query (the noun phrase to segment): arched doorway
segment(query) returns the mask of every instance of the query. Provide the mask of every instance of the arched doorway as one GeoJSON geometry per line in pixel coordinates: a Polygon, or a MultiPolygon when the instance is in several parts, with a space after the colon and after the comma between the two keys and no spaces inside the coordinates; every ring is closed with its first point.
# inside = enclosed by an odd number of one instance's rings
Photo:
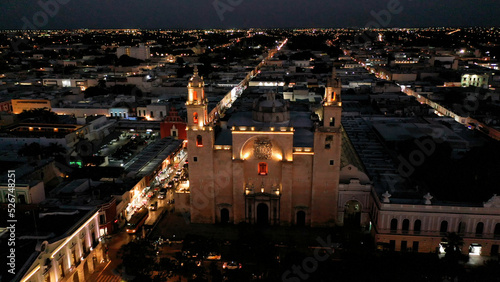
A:
{"type": "Polygon", "coordinates": [[[78,271],[76,271],[76,272],[73,276],[73,282],[79,282],[79,278],[78,271]]]}
{"type": "Polygon", "coordinates": [[[347,202],[345,206],[344,217],[344,226],[347,227],[359,227],[361,222],[361,205],[358,201],[354,200],[352,200],[347,202]]]}
{"type": "Polygon", "coordinates": [[[269,216],[269,209],[267,205],[268,204],[261,203],[257,205],[257,224],[266,225],[268,224],[269,216]]]}
{"type": "Polygon", "coordinates": [[[230,223],[229,222],[229,210],[227,208],[223,208],[222,210],[221,208],[220,215],[220,222],[224,224],[230,223]]]}
{"type": "Polygon", "coordinates": [[[304,211],[298,211],[296,217],[297,217],[296,220],[296,225],[299,226],[305,226],[306,214],[304,211]]]}
{"type": "Polygon", "coordinates": [[[88,260],[86,260],[84,264],[84,268],[83,266],[84,272],[84,279],[86,279],[89,275],[89,271],[88,260]]]}
{"type": "Polygon", "coordinates": [[[91,245],[93,247],[95,247],[96,243],[96,236],[94,232],[92,230],[91,238],[92,236],[92,240],[91,245]]]}

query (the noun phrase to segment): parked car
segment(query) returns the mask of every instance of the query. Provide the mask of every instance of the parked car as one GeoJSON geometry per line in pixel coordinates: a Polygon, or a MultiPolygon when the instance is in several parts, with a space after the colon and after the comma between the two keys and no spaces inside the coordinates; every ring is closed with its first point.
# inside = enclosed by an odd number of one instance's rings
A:
{"type": "Polygon", "coordinates": [[[155,201],[154,202],[150,204],[149,209],[153,211],[156,211],[158,207],[158,203],[159,202],[155,201]]]}
{"type": "Polygon", "coordinates": [[[221,255],[218,253],[214,252],[210,252],[206,257],[207,260],[219,260],[221,259],[221,255]]]}
{"type": "Polygon", "coordinates": [[[224,268],[222,269],[232,270],[236,269],[240,269],[242,268],[242,264],[234,261],[227,261],[229,262],[224,262],[222,267],[224,268]]]}

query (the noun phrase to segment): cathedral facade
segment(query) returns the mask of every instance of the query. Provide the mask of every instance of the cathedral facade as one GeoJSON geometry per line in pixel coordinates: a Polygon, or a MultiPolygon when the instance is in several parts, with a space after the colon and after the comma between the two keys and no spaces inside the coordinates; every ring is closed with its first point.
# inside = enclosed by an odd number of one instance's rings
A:
{"type": "Polygon", "coordinates": [[[339,218],[338,202],[341,161],[341,121],[342,103],[340,98],[341,84],[334,71],[328,82],[321,107],[312,110],[304,106],[298,107],[272,93],[251,97],[233,107],[232,112],[216,123],[208,122],[208,103],[205,95],[203,78],[195,72],[188,85],[187,118],[187,130],[190,183],[190,207],[191,223],[238,223],[245,222],[255,224],[288,225],[329,226],[336,224],[339,218]]]}

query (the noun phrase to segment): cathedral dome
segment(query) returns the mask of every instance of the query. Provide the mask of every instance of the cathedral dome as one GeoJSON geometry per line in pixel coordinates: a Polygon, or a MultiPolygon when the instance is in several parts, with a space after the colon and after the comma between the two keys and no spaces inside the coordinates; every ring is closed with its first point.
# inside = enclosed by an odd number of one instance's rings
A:
{"type": "Polygon", "coordinates": [[[264,122],[271,122],[275,123],[288,122],[290,118],[289,107],[288,102],[282,99],[276,99],[276,93],[269,93],[260,97],[254,101],[253,106],[252,116],[255,121],[264,122]]]}

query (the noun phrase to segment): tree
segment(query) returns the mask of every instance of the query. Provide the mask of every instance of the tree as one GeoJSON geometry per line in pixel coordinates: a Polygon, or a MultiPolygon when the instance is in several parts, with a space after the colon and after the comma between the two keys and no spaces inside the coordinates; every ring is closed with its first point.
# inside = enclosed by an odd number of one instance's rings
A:
{"type": "Polygon", "coordinates": [[[98,81],[98,85],[96,85],[100,88],[106,88],[106,80],[102,79],[101,79],[98,81]]]}
{"type": "Polygon", "coordinates": [[[151,275],[154,268],[156,257],[155,259],[156,254],[152,247],[146,241],[142,240],[140,241],[133,241],[121,247],[118,252],[118,256],[122,261],[122,266],[124,267],[127,274],[135,276],[137,281],[146,281],[150,280],[151,275]]]}
{"type": "Polygon", "coordinates": [[[54,123],[58,121],[58,117],[56,113],[53,112],[46,108],[37,108],[39,109],[28,110],[28,111],[24,110],[23,112],[19,114],[19,118],[21,121],[30,119],[36,122],[45,123],[54,123]]]}
{"type": "Polygon", "coordinates": [[[38,158],[41,156],[42,152],[40,144],[36,143],[31,143],[29,144],[30,145],[26,144],[18,151],[18,155],[33,158],[38,158]]]}
{"type": "Polygon", "coordinates": [[[97,86],[89,87],[85,90],[84,94],[85,98],[89,98],[91,97],[107,95],[109,92],[109,91],[99,85],[97,86]]]}
{"type": "Polygon", "coordinates": [[[66,152],[66,148],[64,148],[61,144],[52,142],[44,150],[46,155],[53,156],[60,155],[64,155],[66,152]]]}
{"type": "Polygon", "coordinates": [[[58,143],[50,143],[49,146],[44,147],[43,150],[43,155],[46,157],[54,157],[56,161],[58,161],[62,163],[66,163],[65,156],[67,152],[66,148],[62,145],[58,143]]]}
{"type": "Polygon", "coordinates": [[[143,62],[142,60],[130,57],[127,55],[122,55],[116,62],[115,66],[125,66],[123,67],[132,66],[136,66],[143,62]]]}
{"type": "Polygon", "coordinates": [[[446,237],[442,238],[442,241],[447,243],[445,250],[446,251],[445,258],[458,261],[461,255],[461,247],[463,246],[464,242],[463,243],[463,238],[458,235],[458,234],[454,232],[450,232],[448,233],[447,233],[446,237]]]}

